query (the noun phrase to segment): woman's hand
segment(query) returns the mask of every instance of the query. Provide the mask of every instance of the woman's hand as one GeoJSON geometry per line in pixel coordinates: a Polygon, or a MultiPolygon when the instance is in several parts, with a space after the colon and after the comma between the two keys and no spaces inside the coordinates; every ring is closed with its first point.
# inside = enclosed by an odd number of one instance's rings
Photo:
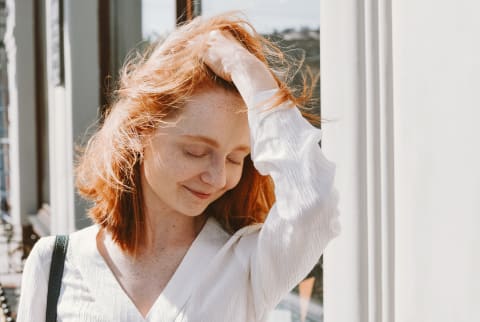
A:
{"type": "Polygon", "coordinates": [[[205,64],[216,74],[220,77],[228,81],[233,81],[247,105],[252,99],[255,94],[261,91],[274,89],[278,87],[276,82],[267,66],[245,48],[229,33],[216,30],[210,32],[206,37],[206,41],[207,47],[203,57],[205,64]]]}
{"type": "Polygon", "coordinates": [[[207,47],[203,57],[202,57],[206,65],[217,75],[227,81],[232,81],[232,72],[236,69],[245,68],[251,64],[258,64],[258,59],[254,56],[245,48],[228,32],[222,32],[218,30],[213,30],[206,37],[206,41],[207,47]]]}

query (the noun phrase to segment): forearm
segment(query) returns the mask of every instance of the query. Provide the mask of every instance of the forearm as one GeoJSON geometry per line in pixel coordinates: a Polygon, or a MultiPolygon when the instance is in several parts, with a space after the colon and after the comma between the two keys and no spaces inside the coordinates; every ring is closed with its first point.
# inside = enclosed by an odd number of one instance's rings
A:
{"type": "MultiPolygon", "coordinates": [[[[338,218],[338,193],[334,188],[335,164],[324,156],[318,144],[321,138],[321,130],[314,128],[303,117],[297,108],[286,102],[269,113],[259,113],[249,109],[249,122],[252,132],[252,159],[257,170],[264,175],[270,175],[274,181],[276,202],[270,211],[258,237],[257,243],[250,259],[251,275],[256,303],[263,303],[266,307],[273,308],[289,290],[301,281],[315,265],[329,241],[340,233],[338,218]]],[[[266,91],[254,100],[254,104],[273,94],[275,91],[266,91]]]]}

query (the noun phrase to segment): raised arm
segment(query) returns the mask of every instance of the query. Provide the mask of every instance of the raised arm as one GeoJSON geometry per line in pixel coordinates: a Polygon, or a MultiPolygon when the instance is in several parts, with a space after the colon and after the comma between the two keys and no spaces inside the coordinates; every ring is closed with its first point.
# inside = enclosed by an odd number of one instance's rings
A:
{"type": "Polygon", "coordinates": [[[251,155],[256,169],[263,175],[270,175],[274,181],[276,201],[269,213],[267,219],[258,235],[247,235],[239,247],[246,247],[241,252],[250,255],[248,266],[251,272],[252,291],[259,319],[275,306],[282,298],[305,277],[318,261],[326,246],[331,239],[338,235],[340,229],[338,221],[338,194],[333,186],[335,173],[335,164],[326,159],[320,148],[321,132],[304,119],[297,107],[287,102],[267,112],[257,104],[273,96],[278,89],[276,82],[267,67],[231,37],[215,31],[209,38],[210,48],[206,55],[206,62],[219,76],[234,82],[248,107],[248,118],[251,135],[251,155]]]}

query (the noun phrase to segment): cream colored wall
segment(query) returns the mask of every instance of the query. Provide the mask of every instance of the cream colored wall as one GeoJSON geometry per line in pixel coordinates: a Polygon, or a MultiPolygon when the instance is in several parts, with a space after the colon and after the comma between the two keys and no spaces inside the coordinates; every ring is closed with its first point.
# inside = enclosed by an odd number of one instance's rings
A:
{"type": "Polygon", "coordinates": [[[472,0],[438,1],[345,0],[321,2],[322,115],[336,121],[325,125],[322,145],[326,154],[337,163],[337,184],[340,194],[340,208],[343,233],[327,249],[325,257],[325,321],[346,322],[358,321],[381,322],[463,322],[480,321],[479,295],[480,291],[480,238],[478,232],[480,225],[480,143],[480,128],[477,124],[480,117],[480,42],[476,41],[480,24],[476,14],[480,9],[480,3],[472,0]]]}
{"type": "Polygon", "coordinates": [[[480,22],[478,16],[480,5],[479,1],[459,0],[454,2],[429,0],[419,1],[408,0],[394,2],[393,11],[394,66],[393,70],[395,115],[396,233],[396,268],[397,320],[431,322],[451,321],[462,322],[480,321],[480,233],[480,44],[479,40],[480,22]]]}

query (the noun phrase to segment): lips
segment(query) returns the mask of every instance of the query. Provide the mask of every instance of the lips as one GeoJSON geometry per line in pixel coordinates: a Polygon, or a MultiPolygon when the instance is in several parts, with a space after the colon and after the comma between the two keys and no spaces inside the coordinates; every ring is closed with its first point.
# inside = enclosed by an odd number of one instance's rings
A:
{"type": "Polygon", "coordinates": [[[184,186],[187,190],[197,197],[201,199],[206,199],[210,197],[212,195],[209,193],[204,193],[193,190],[185,186],[184,186]]]}

